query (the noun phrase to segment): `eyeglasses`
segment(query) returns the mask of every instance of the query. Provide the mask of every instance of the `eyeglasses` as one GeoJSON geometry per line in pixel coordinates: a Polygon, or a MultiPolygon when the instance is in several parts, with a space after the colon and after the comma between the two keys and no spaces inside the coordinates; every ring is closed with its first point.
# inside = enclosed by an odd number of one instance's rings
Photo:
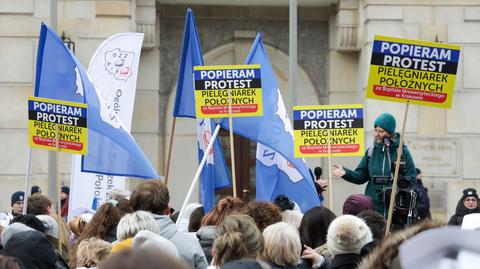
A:
{"type": "Polygon", "coordinates": [[[466,197],[465,202],[477,202],[477,199],[475,198],[467,198],[466,197]]]}

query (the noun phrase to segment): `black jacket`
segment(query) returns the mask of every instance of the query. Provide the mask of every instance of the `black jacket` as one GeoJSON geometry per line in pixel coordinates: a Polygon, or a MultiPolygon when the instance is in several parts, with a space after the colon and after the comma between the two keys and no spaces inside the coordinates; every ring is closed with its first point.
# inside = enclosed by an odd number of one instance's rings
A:
{"type": "Polygon", "coordinates": [[[356,269],[358,264],[360,263],[361,258],[359,254],[356,254],[350,253],[348,254],[339,254],[335,256],[330,266],[330,269],[356,269]]]}
{"type": "Polygon", "coordinates": [[[53,248],[45,235],[38,231],[33,230],[31,231],[19,232],[12,235],[5,245],[2,254],[14,257],[21,262],[24,268],[33,269],[50,269],[55,268],[56,256],[55,252],[53,248]]]}

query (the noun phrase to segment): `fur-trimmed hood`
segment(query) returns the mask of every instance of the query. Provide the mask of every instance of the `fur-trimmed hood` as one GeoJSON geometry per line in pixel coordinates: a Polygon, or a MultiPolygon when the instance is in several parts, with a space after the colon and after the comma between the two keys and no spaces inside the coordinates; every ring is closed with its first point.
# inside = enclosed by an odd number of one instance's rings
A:
{"type": "Polygon", "coordinates": [[[444,222],[436,220],[431,220],[433,221],[426,220],[415,225],[405,230],[397,232],[392,234],[381,242],[378,247],[373,250],[372,253],[363,259],[361,263],[359,264],[358,269],[381,269],[400,268],[398,257],[399,247],[403,242],[419,233],[429,229],[444,226],[445,224],[444,222]]]}

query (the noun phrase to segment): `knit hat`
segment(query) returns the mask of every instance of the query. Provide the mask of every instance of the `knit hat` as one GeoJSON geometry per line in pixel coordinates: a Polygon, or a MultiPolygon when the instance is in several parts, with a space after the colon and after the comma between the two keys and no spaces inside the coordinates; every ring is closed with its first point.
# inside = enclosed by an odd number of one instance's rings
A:
{"type": "Polygon", "coordinates": [[[61,192],[65,193],[65,194],[69,195],[70,191],[70,188],[67,186],[62,186],[61,188],[61,192]]]}
{"type": "Polygon", "coordinates": [[[112,248],[110,252],[110,254],[116,253],[125,250],[130,249],[132,248],[133,238],[128,238],[128,239],[116,242],[117,243],[113,243],[112,248]]]}
{"type": "Polygon", "coordinates": [[[479,198],[477,192],[474,188],[468,188],[464,190],[463,191],[462,201],[463,201],[468,197],[474,197],[478,200],[479,198]]]}
{"type": "Polygon", "coordinates": [[[5,228],[1,235],[1,244],[4,246],[10,238],[10,237],[16,233],[34,230],[22,223],[20,223],[16,222],[18,223],[13,223],[9,225],[9,226],[5,228]]]}
{"type": "Polygon", "coordinates": [[[387,113],[383,113],[376,119],[374,123],[374,127],[380,127],[384,129],[386,131],[391,134],[394,134],[395,132],[396,125],[396,121],[394,117],[391,114],[387,113]]]}
{"type": "Polygon", "coordinates": [[[11,206],[13,206],[16,202],[23,201],[24,201],[24,197],[25,195],[23,191],[18,191],[14,193],[13,193],[11,197],[11,206]]]}
{"type": "Polygon", "coordinates": [[[36,193],[41,193],[42,191],[40,187],[38,186],[32,186],[31,189],[31,195],[35,194],[36,193]]]}
{"type": "Polygon", "coordinates": [[[332,221],[328,229],[327,236],[327,247],[333,256],[340,254],[352,253],[359,254],[362,247],[369,242],[372,241],[372,234],[366,223],[361,219],[352,215],[343,215],[338,217],[332,221]]]}
{"type": "Polygon", "coordinates": [[[150,231],[146,230],[141,230],[143,231],[138,232],[133,239],[133,249],[149,249],[158,250],[165,253],[177,258],[179,257],[178,251],[175,245],[167,239],[150,231]]]}
{"type": "Polygon", "coordinates": [[[36,217],[40,220],[41,220],[45,228],[46,228],[45,233],[50,236],[54,238],[58,238],[58,225],[55,219],[52,217],[48,215],[37,215],[36,217]]]}
{"type": "Polygon", "coordinates": [[[46,229],[44,225],[40,219],[36,216],[32,214],[27,214],[25,215],[20,215],[13,218],[10,222],[10,224],[18,222],[23,224],[31,228],[43,233],[47,230],[46,229]]]}
{"type": "Polygon", "coordinates": [[[374,204],[371,198],[368,196],[361,194],[353,194],[353,195],[348,196],[343,205],[343,214],[357,215],[359,213],[366,210],[371,210],[375,209],[374,204]]]}

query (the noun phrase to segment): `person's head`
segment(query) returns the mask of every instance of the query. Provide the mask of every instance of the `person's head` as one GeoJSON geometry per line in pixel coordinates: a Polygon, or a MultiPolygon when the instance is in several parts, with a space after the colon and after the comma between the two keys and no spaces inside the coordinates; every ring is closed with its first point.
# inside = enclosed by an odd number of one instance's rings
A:
{"type": "Polygon", "coordinates": [[[218,201],[218,202],[209,213],[204,216],[201,223],[202,226],[219,226],[220,224],[227,215],[238,212],[244,205],[244,203],[241,199],[234,197],[226,197],[218,201]]]}
{"type": "Polygon", "coordinates": [[[20,215],[13,218],[10,222],[10,224],[17,223],[21,223],[31,228],[41,232],[44,233],[46,230],[46,228],[42,221],[36,216],[32,214],[27,214],[25,215],[20,215]]]}
{"type": "Polygon", "coordinates": [[[99,207],[89,223],[86,226],[83,232],[80,236],[79,241],[89,238],[94,237],[106,240],[109,230],[116,227],[120,220],[121,216],[120,212],[112,203],[106,203],[99,207]]]}
{"type": "Polygon", "coordinates": [[[328,229],[327,240],[327,247],[333,256],[340,254],[360,254],[361,248],[366,244],[372,241],[372,235],[370,230],[366,223],[361,219],[352,215],[342,215],[333,220],[328,229]]]}
{"type": "Polygon", "coordinates": [[[475,189],[471,188],[466,188],[468,189],[463,190],[463,194],[462,198],[464,206],[468,209],[474,209],[478,207],[478,195],[475,189]]]}
{"type": "Polygon", "coordinates": [[[66,186],[62,186],[60,190],[60,196],[61,200],[65,200],[64,199],[68,198],[70,192],[70,188],[66,186]]]}
{"type": "Polygon", "coordinates": [[[25,269],[17,259],[13,257],[2,255],[0,255],[0,268],[5,269],[25,269]]]}
{"type": "Polygon", "coordinates": [[[361,194],[353,194],[346,198],[346,199],[343,205],[343,214],[345,214],[356,215],[365,210],[373,210],[375,207],[373,201],[369,196],[361,194]]]}
{"type": "Polygon", "coordinates": [[[42,193],[42,191],[40,187],[35,185],[36,186],[32,186],[31,189],[31,195],[35,194],[36,193],[42,193]]]}
{"type": "Polygon", "coordinates": [[[73,218],[68,222],[68,226],[72,233],[76,235],[75,236],[79,237],[82,232],[84,231],[87,224],[86,220],[79,216],[77,216],[73,218]]]}
{"type": "Polygon", "coordinates": [[[133,238],[132,247],[134,249],[146,249],[157,250],[165,253],[171,256],[179,258],[179,254],[176,246],[172,242],[165,238],[153,232],[146,230],[142,230],[137,233],[133,238]]]}
{"type": "Polygon", "coordinates": [[[262,256],[264,259],[272,262],[277,265],[286,266],[297,265],[300,259],[302,248],[298,231],[296,228],[289,224],[284,222],[278,222],[265,228],[263,235],[265,244],[262,256]]]}
{"type": "Polygon", "coordinates": [[[28,201],[27,212],[28,214],[41,215],[49,215],[53,213],[52,202],[48,197],[42,194],[37,193],[33,195],[29,196],[28,201]]]}
{"type": "Polygon", "coordinates": [[[25,268],[48,269],[55,268],[55,252],[51,244],[43,233],[35,230],[31,230],[13,234],[4,246],[2,254],[16,258],[25,268]]]}
{"type": "Polygon", "coordinates": [[[56,220],[52,217],[48,215],[37,215],[36,217],[42,222],[46,230],[45,229],[45,234],[54,238],[58,239],[58,225],[56,220]]]}
{"type": "Polygon", "coordinates": [[[202,219],[205,215],[204,207],[202,206],[200,206],[193,210],[190,216],[188,226],[188,232],[197,232],[200,228],[202,219]]]}
{"type": "Polygon", "coordinates": [[[325,207],[313,207],[305,213],[300,224],[299,230],[302,243],[312,248],[316,248],[326,243],[327,232],[330,224],[336,217],[336,216],[332,211],[325,207]]]}
{"type": "Polygon", "coordinates": [[[265,202],[253,201],[246,206],[242,209],[242,213],[250,216],[255,222],[258,228],[262,231],[268,226],[275,223],[282,221],[282,217],[281,212],[279,208],[273,204],[269,202],[265,202]]]}
{"type": "Polygon", "coordinates": [[[129,213],[133,213],[133,209],[132,208],[129,200],[124,198],[122,199],[118,200],[114,200],[117,201],[117,202],[115,206],[120,212],[122,216],[129,213]]]}
{"type": "Polygon", "coordinates": [[[230,261],[245,258],[257,258],[261,253],[263,251],[264,243],[263,237],[252,218],[246,215],[237,214],[227,216],[224,220],[218,227],[212,249],[213,258],[215,266],[221,266],[230,261]]]}
{"type": "Polygon", "coordinates": [[[9,226],[5,228],[1,235],[1,240],[0,240],[3,246],[5,246],[8,242],[11,237],[16,234],[22,232],[35,230],[33,228],[29,227],[22,223],[13,223],[9,225],[9,226]]]}
{"type": "Polygon", "coordinates": [[[422,176],[422,171],[418,168],[416,168],[416,179],[418,180],[422,180],[423,174],[422,176]]]}
{"type": "Polygon", "coordinates": [[[387,113],[383,113],[375,120],[374,124],[375,138],[377,142],[383,142],[383,139],[387,137],[393,137],[393,136],[395,132],[396,125],[396,121],[392,114],[387,113]]]}
{"type": "Polygon", "coordinates": [[[274,203],[282,212],[286,210],[293,210],[295,206],[295,203],[290,200],[286,195],[280,194],[274,199],[274,203]]]}
{"type": "Polygon", "coordinates": [[[281,213],[282,217],[282,221],[283,221],[292,225],[298,229],[299,229],[303,216],[303,215],[300,211],[292,210],[286,210],[282,212],[281,213]]]}
{"type": "Polygon", "coordinates": [[[363,219],[370,229],[374,240],[381,241],[383,240],[385,236],[386,222],[385,218],[379,213],[373,210],[366,210],[361,212],[356,216],[358,217],[362,219],[363,219]]]}
{"type": "Polygon", "coordinates": [[[134,211],[140,210],[149,212],[160,215],[169,215],[169,205],[168,205],[170,198],[168,189],[165,183],[157,180],[148,180],[141,183],[134,189],[130,198],[130,203],[134,211]]]}
{"type": "Polygon", "coordinates": [[[112,247],[111,244],[103,240],[95,238],[90,238],[80,242],[77,248],[76,257],[76,267],[84,267],[89,268],[97,266],[108,257],[109,254],[112,247]]]}
{"type": "Polygon", "coordinates": [[[154,250],[150,249],[147,250],[143,249],[135,250],[137,249],[131,249],[119,252],[109,256],[104,262],[100,264],[99,269],[129,269],[133,268],[138,269],[188,269],[187,265],[184,264],[177,259],[165,253],[158,250],[154,250]]]}
{"type": "Polygon", "coordinates": [[[22,214],[23,210],[24,202],[24,198],[25,196],[23,191],[17,191],[12,194],[11,199],[12,214],[14,215],[18,215],[22,214]]]}
{"type": "Polygon", "coordinates": [[[143,230],[147,230],[157,234],[160,233],[159,227],[157,222],[149,212],[143,211],[137,211],[133,213],[127,214],[121,218],[118,224],[117,229],[117,238],[119,241],[134,237],[139,231],[143,230]]]}

